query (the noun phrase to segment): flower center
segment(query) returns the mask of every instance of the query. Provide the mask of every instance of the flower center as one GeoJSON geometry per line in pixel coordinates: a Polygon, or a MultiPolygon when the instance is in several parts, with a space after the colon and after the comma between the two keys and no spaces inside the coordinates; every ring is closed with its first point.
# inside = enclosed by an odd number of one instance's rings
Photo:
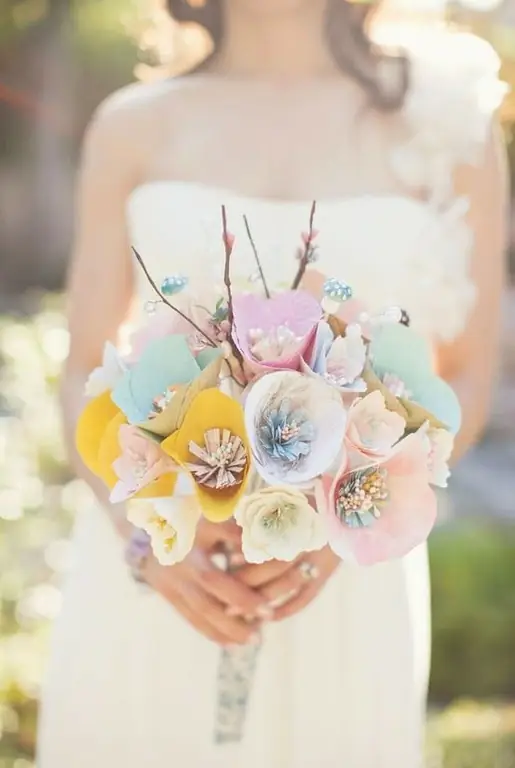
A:
{"type": "Polygon", "coordinates": [[[262,420],[257,430],[262,450],[269,457],[274,460],[296,464],[311,452],[311,444],[315,436],[315,430],[304,411],[293,408],[291,403],[283,401],[280,407],[269,411],[263,415],[262,420]]]}
{"type": "Polygon", "coordinates": [[[286,326],[279,326],[266,333],[261,329],[254,329],[249,332],[250,349],[255,359],[261,361],[274,360],[294,354],[302,338],[295,335],[293,331],[286,326]]]}
{"type": "Polygon", "coordinates": [[[291,514],[296,508],[290,504],[285,504],[269,511],[262,519],[262,524],[264,528],[270,531],[277,531],[284,527],[287,523],[291,514]]]}
{"type": "Polygon", "coordinates": [[[197,481],[201,484],[214,489],[221,489],[239,485],[243,480],[243,474],[247,464],[247,453],[242,441],[238,436],[234,435],[227,429],[221,430],[216,428],[207,431],[204,436],[204,446],[200,446],[190,440],[189,447],[190,453],[197,458],[197,462],[189,464],[189,468],[197,481]]]}
{"type": "Polygon", "coordinates": [[[387,471],[380,466],[354,472],[350,476],[340,487],[337,494],[336,505],[337,513],[341,520],[351,527],[367,527],[381,516],[380,506],[388,499],[387,471]]]}
{"type": "Polygon", "coordinates": [[[149,520],[150,524],[155,526],[158,530],[162,531],[167,527],[168,523],[166,519],[160,516],[156,515],[149,520]]]}
{"type": "Polygon", "coordinates": [[[163,546],[165,550],[168,554],[172,551],[176,544],[177,540],[177,536],[175,532],[173,532],[175,533],[171,536],[165,539],[163,543],[163,546]]]}

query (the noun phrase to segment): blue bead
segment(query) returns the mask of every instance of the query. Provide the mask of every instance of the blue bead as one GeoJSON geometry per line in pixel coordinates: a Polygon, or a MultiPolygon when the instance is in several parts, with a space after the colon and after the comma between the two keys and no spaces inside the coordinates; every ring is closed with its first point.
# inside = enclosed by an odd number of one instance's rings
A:
{"type": "Polygon", "coordinates": [[[343,302],[351,299],[353,294],[352,289],[350,286],[342,281],[335,278],[329,278],[324,284],[323,289],[324,295],[328,298],[338,301],[343,302]]]}
{"type": "Polygon", "coordinates": [[[173,275],[165,278],[161,285],[161,290],[162,294],[167,296],[171,296],[175,295],[179,293],[185,288],[188,283],[188,278],[184,276],[180,275],[173,275]]]}

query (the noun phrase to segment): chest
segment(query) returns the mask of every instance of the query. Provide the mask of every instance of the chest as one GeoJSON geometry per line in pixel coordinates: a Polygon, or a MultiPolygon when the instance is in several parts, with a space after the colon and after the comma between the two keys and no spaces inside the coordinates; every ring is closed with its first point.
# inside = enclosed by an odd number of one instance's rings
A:
{"type": "Polygon", "coordinates": [[[194,88],[179,95],[174,106],[173,125],[162,132],[154,151],[149,176],[206,184],[234,190],[249,196],[282,199],[296,199],[350,197],[362,194],[387,194],[402,191],[391,169],[390,156],[400,131],[399,118],[380,116],[363,103],[363,95],[343,87],[322,83],[315,86],[281,86],[259,85],[250,89],[239,86],[200,90],[194,88]]]}

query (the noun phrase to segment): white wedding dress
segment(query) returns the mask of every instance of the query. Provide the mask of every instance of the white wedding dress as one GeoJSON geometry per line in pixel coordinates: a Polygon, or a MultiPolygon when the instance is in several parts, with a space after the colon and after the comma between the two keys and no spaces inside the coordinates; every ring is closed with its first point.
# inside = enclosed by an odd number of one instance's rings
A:
{"type": "MultiPolygon", "coordinates": [[[[157,595],[141,592],[129,578],[120,544],[103,509],[92,507],[80,513],[74,539],[76,562],[64,594],[64,610],[57,624],[47,685],[44,691],[38,765],[42,768],[389,768],[418,768],[422,763],[421,745],[430,648],[429,587],[426,547],[422,547],[403,560],[363,569],[343,564],[317,600],[295,618],[267,627],[249,703],[244,740],[239,744],[215,745],[213,741],[219,649],[199,635],[157,595]]],[[[472,241],[464,216],[466,204],[452,198],[450,179],[456,165],[480,158],[494,107],[499,103],[498,62],[491,50],[472,37],[447,39],[445,48],[421,41],[413,58],[413,80],[406,106],[406,137],[392,152],[392,163],[406,187],[428,190],[426,202],[399,196],[318,201],[319,261],[315,267],[326,275],[341,278],[374,310],[393,304],[407,309],[414,327],[431,336],[451,339],[461,331],[475,294],[467,272],[472,241]]],[[[290,283],[295,266],[293,256],[308,219],[310,202],[282,202],[249,198],[205,186],[164,181],[145,184],[134,191],[128,203],[128,222],[132,239],[157,282],[172,272],[219,282],[221,265],[220,206],[226,204],[230,229],[237,237],[232,269],[238,288],[247,286],[255,264],[243,229],[242,214],[248,216],[269,282],[279,288],[290,283]]],[[[140,281],[141,301],[154,298],[144,280],[140,281]]]]}

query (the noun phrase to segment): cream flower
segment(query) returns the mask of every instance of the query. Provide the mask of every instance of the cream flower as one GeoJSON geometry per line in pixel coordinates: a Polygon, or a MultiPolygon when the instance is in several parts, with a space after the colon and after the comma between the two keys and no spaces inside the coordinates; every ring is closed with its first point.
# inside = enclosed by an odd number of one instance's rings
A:
{"type": "Polygon", "coordinates": [[[85,390],[86,397],[95,397],[103,393],[108,390],[112,390],[120,381],[127,369],[127,367],[123,361],[114,345],[109,342],[105,342],[102,365],[93,370],[86,381],[85,390]]]}
{"type": "Polygon", "coordinates": [[[429,444],[428,465],[430,473],[430,484],[444,488],[448,486],[448,480],[450,476],[449,461],[453,452],[454,442],[454,435],[445,429],[429,428],[426,433],[429,444]]]}
{"type": "Polygon", "coordinates": [[[353,458],[358,459],[360,457],[366,461],[379,461],[388,457],[393,447],[404,435],[406,424],[405,420],[398,414],[390,411],[386,408],[384,397],[379,391],[375,391],[355,402],[349,411],[346,435],[347,448],[353,453],[353,458]]]}
{"type": "Polygon", "coordinates": [[[172,565],[182,561],[190,552],[194,543],[197,525],[201,514],[195,497],[189,496],[176,499],[154,499],[146,501],[141,500],[131,501],[128,505],[128,520],[135,526],[144,530],[150,536],[152,549],[156,558],[161,565],[172,565]]]}
{"type": "Polygon", "coordinates": [[[236,521],[242,529],[242,549],[247,562],[260,563],[274,559],[292,562],[301,552],[319,550],[327,544],[327,535],[324,522],[302,493],[284,486],[276,486],[263,489],[242,499],[235,514],[236,521]]]}

